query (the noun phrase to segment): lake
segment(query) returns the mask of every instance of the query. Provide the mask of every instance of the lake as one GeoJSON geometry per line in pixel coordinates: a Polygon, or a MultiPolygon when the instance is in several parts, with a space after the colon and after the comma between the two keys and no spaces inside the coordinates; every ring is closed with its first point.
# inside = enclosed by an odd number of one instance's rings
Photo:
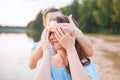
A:
{"type": "Polygon", "coordinates": [[[30,54],[30,53],[32,46],[34,43],[33,39],[29,38],[26,33],[8,33],[10,34],[6,33],[1,33],[0,36],[0,80],[33,80],[33,79],[35,72],[35,71],[29,69],[27,63],[28,65],[27,61],[28,63],[28,57],[30,54]]]}

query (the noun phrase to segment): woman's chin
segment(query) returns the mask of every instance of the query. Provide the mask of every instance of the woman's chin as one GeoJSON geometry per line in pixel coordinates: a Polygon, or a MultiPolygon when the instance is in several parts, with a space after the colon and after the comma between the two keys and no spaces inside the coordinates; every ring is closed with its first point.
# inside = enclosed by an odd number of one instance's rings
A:
{"type": "Polygon", "coordinates": [[[60,47],[55,47],[55,46],[51,48],[55,51],[63,49],[63,48],[59,46],[60,47]]]}

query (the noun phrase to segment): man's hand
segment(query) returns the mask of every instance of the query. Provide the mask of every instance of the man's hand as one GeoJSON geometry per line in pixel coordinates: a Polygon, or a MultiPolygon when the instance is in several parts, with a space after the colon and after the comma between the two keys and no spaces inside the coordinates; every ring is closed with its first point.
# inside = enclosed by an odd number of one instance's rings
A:
{"type": "Polygon", "coordinates": [[[41,36],[41,45],[44,53],[44,51],[50,51],[50,45],[48,37],[49,39],[49,33],[46,28],[45,28],[41,36]]]}
{"type": "Polygon", "coordinates": [[[75,30],[75,38],[76,40],[78,36],[79,37],[83,38],[83,34],[81,30],[78,28],[79,26],[73,19],[71,14],[68,18],[70,23],[61,23],[55,24],[57,25],[53,27],[57,27],[58,24],[58,26],[61,25],[64,27],[62,28],[65,32],[66,31],[71,34],[72,31],[75,30]]]}
{"type": "Polygon", "coordinates": [[[62,30],[62,26],[58,26],[58,27],[54,29],[55,33],[55,36],[59,42],[66,50],[69,49],[73,48],[75,45],[75,31],[74,29],[71,33],[71,35],[66,31],[62,30]]]}

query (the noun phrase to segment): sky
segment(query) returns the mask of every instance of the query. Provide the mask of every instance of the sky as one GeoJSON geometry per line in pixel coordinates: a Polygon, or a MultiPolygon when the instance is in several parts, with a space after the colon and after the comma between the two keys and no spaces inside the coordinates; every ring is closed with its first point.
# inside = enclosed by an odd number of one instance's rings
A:
{"type": "Polygon", "coordinates": [[[74,0],[0,0],[0,25],[5,26],[25,26],[31,21],[35,19],[37,15],[40,11],[41,10],[43,10],[49,7],[55,6],[53,7],[59,8],[67,5],[71,3],[74,0]]]}

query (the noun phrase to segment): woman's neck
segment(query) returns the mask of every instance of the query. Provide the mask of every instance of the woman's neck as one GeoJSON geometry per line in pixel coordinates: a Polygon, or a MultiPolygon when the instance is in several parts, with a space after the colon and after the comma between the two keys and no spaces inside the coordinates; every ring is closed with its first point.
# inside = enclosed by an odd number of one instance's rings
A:
{"type": "Polygon", "coordinates": [[[61,58],[66,58],[67,56],[66,52],[63,48],[63,50],[58,50],[57,53],[60,57],[61,55],[61,58]]]}
{"type": "Polygon", "coordinates": [[[64,67],[68,65],[68,61],[67,57],[66,52],[65,50],[59,50],[58,49],[57,54],[55,54],[52,58],[52,63],[54,64],[51,64],[55,67],[64,67]]]}

